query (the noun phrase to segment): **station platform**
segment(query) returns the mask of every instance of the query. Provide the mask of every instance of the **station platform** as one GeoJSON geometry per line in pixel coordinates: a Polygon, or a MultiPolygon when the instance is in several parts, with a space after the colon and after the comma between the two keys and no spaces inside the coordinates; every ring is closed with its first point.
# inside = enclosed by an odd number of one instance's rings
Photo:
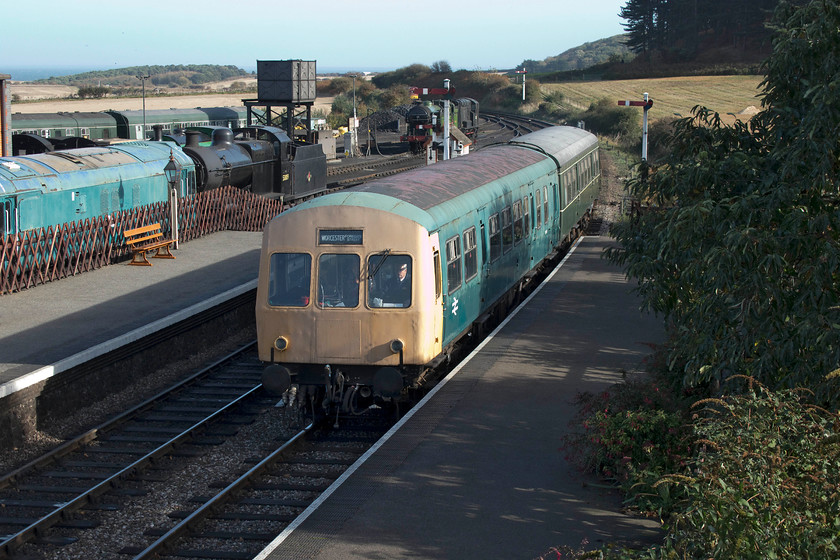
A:
{"type": "Polygon", "coordinates": [[[173,253],[177,259],[150,259],[154,266],[129,266],[128,261],[0,297],[0,399],[186,318],[227,299],[256,288],[262,232],[223,231],[183,243],[173,253]]]}
{"type": "Polygon", "coordinates": [[[662,541],[658,521],[623,514],[619,495],[568,463],[562,441],[576,410],[572,402],[577,392],[598,392],[621,380],[623,372],[641,371],[651,343],[660,343],[663,339],[662,321],[639,311],[639,303],[622,271],[600,257],[610,238],[584,237],[530,300],[436,388],[344,476],[257,556],[257,560],[409,558],[420,559],[552,558],[551,547],[597,548],[607,543],[643,544],[662,541]]]}

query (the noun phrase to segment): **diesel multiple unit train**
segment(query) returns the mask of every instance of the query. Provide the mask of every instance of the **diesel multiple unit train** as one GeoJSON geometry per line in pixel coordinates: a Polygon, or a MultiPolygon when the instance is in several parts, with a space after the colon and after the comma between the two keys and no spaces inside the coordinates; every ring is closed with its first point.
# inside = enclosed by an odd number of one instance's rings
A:
{"type": "Polygon", "coordinates": [[[326,189],[326,158],[320,145],[293,143],[282,129],[271,127],[249,127],[232,129],[224,127],[205,127],[202,131],[187,131],[183,146],[174,141],[131,141],[100,147],[90,147],[28,155],[0,158],[0,234],[14,234],[29,230],[98,217],[167,200],[170,189],[163,170],[171,159],[181,168],[180,181],[176,188],[180,197],[230,184],[267,196],[283,196],[285,200],[294,200],[318,194],[326,189]]]}
{"type": "MultiPolygon", "coordinates": [[[[406,134],[401,137],[401,141],[407,142],[413,152],[421,152],[432,139],[435,132],[440,136],[443,130],[443,113],[441,101],[427,101],[425,102],[417,102],[410,107],[405,116],[406,126],[406,134]]],[[[479,124],[479,115],[478,102],[470,98],[461,98],[450,101],[450,124],[457,127],[469,140],[475,141],[479,124]]]]}
{"type": "Polygon", "coordinates": [[[565,240],[591,208],[600,186],[598,139],[584,130],[558,125],[461,157],[309,200],[274,218],[264,229],[256,305],[259,358],[267,364],[263,376],[265,388],[284,394],[294,383],[298,401],[314,413],[321,407],[358,414],[373,406],[400,400],[410,387],[419,385],[430,369],[445,359],[457,341],[507,309],[522,283],[565,240]]]}

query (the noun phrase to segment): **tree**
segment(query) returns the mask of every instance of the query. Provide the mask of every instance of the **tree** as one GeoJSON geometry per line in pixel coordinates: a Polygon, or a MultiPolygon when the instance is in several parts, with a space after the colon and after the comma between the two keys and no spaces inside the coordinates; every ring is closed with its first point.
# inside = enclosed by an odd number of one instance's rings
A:
{"type": "Polygon", "coordinates": [[[832,0],[816,0],[799,9],[784,3],[776,13],[773,53],[765,63],[766,75],[763,85],[763,111],[748,122],[723,127],[718,115],[696,106],[693,117],[676,121],[669,158],[656,168],[647,168],[629,185],[634,195],[655,208],[613,228],[621,246],[607,252],[610,259],[625,266],[628,275],[639,280],[639,291],[647,307],[663,315],[669,326],[668,363],[673,373],[689,386],[718,382],[734,374],[749,374],[773,388],[809,386],[825,401],[839,398],[823,382],[826,375],[840,365],[840,151],[836,132],[840,127],[840,98],[837,94],[836,69],[840,63],[840,7],[832,0]]]}
{"type": "Polygon", "coordinates": [[[452,69],[449,63],[444,60],[439,61],[435,62],[431,65],[431,71],[434,73],[451,73],[452,69]]]}

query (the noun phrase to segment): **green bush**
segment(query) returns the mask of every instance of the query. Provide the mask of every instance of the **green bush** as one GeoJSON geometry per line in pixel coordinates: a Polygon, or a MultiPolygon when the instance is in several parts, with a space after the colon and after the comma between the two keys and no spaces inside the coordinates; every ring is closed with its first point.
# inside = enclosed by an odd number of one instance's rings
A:
{"type": "Polygon", "coordinates": [[[683,489],[687,494],[689,506],[672,521],[667,547],[688,558],[791,559],[827,559],[840,557],[840,419],[838,415],[808,404],[802,391],[790,390],[774,392],[752,382],[748,391],[742,395],[699,401],[695,428],[699,451],[687,475],[666,478],[659,485],[683,489]]]}

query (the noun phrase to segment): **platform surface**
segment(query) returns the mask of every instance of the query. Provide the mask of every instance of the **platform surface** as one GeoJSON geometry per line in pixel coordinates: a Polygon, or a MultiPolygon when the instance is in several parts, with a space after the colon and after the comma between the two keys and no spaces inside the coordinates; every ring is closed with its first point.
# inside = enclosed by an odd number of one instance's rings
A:
{"type": "Polygon", "coordinates": [[[262,232],[223,231],[180,244],[180,249],[172,251],[176,259],[150,259],[154,266],[131,266],[124,262],[31,288],[17,293],[0,296],[0,398],[79,363],[92,353],[107,349],[108,344],[119,344],[120,337],[158,327],[191,307],[204,305],[230,291],[241,291],[256,288],[262,232]]]}
{"type": "Polygon", "coordinates": [[[257,559],[304,559],[533,559],[563,544],[576,548],[586,540],[590,549],[609,542],[646,543],[661,540],[658,521],[623,514],[619,495],[591,476],[580,473],[567,461],[562,440],[577,409],[571,404],[578,391],[598,392],[621,380],[622,372],[641,372],[652,345],[663,340],[662,321],[639,311],[639,303],[622,271],[600,258],[609,238],[586,237],[549,280],[493,337],[372,455],[301,522],[284,532],[257,559]]]}

